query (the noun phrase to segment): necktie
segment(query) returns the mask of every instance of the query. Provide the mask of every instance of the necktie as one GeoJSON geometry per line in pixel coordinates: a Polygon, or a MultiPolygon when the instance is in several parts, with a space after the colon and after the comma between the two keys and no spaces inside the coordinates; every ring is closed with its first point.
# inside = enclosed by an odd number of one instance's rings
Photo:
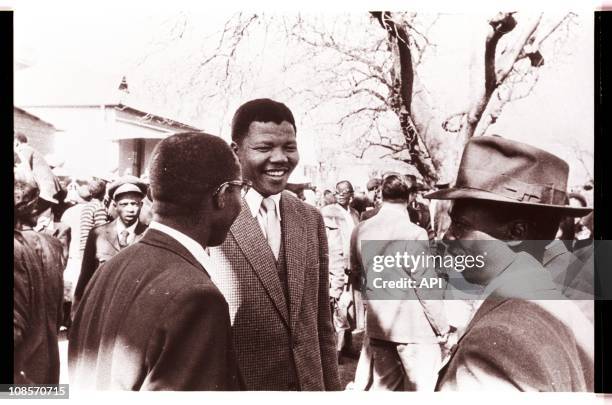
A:
{"type": "Polygon", "coordinates": [[[122,248],[127,246],[128,244],[127,239],[128,241],[129,231],[126,229],[125,229],[120,233],[119,238],[119,244],[122,248]]]}
{"type": "Polygon", "coordinates": [[[260,209],[260,213],[262,216],[264,228],[265,226],[264,232],[269,245],[276,259],[278,259],[280,249],[281,237],[281,231],[280,222],[278,219],[276,211],[276,205],[273,199],[269,198],[264,198],[260,209]]]}

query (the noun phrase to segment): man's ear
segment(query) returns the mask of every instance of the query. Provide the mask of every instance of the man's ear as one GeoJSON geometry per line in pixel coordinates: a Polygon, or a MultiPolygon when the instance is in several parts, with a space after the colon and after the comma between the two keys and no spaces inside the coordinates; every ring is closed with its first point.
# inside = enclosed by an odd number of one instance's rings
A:
{"type": "Polygon", "coordinates": [[[226,187],[220,191],[215,197],[214,195],[212,202],[213,208],[217,209],[221,209],[225,208],[227,195],[226,196],[227,187],[226,187]]]}
{"type": "Polygon", "coordinates": [[[232,150],[237,154],[238,152],[239,146],[236,142],[232,141],[230,145],[232,150]]]}

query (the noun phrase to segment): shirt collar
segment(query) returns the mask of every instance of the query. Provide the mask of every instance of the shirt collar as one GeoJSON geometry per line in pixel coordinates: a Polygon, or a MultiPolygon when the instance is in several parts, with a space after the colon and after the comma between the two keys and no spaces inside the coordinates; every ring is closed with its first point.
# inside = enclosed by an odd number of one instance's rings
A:
{"type": "Polygon", "coordinates": [[[205,269],[210,268],[208,264],[210,260],[209,256],[201,245],[190,237],[179,231],[171,227],[155,221],[151,221],[149,225],[149,229],[154,229],[164,233],[173,238],[188,250],[192,255],[205,269]]]}
{"type": "Polygon", "coordinates": [[[138,223],[138,218],[131,226],[127,227],[126,227],[122,220],[119,217],[116,222],[116,226],[117,234],[121,234],[122,231],[127,229],[127,230],[129,234],[133,234],[135,233],[135,229],[138,223]]]}
{"type": "Polygon", "coordinates": [[[544,253],[542,262],[544,266],[545,266],[556,257],[569,252],[565,244],[562,240],[554,240],[546,246],[544,253]]]}
{"type": "MultiPolygon", "coordinates": [[[[264,197],[258,192],[254,188],[250,188],[244,196],[245,202],[246,202],[253,217],[256,217],[260,209],[264,197]]],[[[281,221],[280,201],[281,197],[281,193],[280,193],[269,196],[274,202],[276,207],[277,217],[281,221]]]]}
{"type": "Polygon", "coordinates": [[[407,203],[397,203],[385,202],[383,201],[379,212],[392,212],[397,215],[401,215],[403,217],[407,217],[410,221],[409,217],[407,203]]]}

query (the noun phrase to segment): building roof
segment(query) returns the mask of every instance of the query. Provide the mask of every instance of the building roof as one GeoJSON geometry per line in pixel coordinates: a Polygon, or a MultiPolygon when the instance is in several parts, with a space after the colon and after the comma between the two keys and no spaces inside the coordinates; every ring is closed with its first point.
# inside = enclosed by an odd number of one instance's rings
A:
{"type": "Polygon", "coordinates": [[[72,67],[72,70],[60,67],[49,67],[35,66],[15,71],[14,92],[14,104],[23,108],[99,107],[103,106],[113,108],[134,114],[158,124],[168,125],[183,130],[201,130],[195,127],[167,117],[163,112],[155,111],[153,107],[141,99],[139,100],[136,94],[122,92],[118,89],[124,75],[98,72],[72,67]]]}
{"type": "Polygon", "coordinates": [[[170,126],[176,128],[187,131],[200,131],[202,130],[193,126],[176,121],[169,118],[163,117],[159,115],[154,114],[145,112],[127,105],[119,104],[115,104],[113,105],[107,105],[107,107],[111,107],[116,109],[116,110],[125,112],[134,115],[138,116],[140,122],[150,122],[154,124],[170,126]]]}
{"type": "Polygon", "coordinates": [[[30,118],[56,131],[59,131],[54,125],[29,112],[23,109],[14,106],[14,111],[15,111],[28,116],[30,118]]]}

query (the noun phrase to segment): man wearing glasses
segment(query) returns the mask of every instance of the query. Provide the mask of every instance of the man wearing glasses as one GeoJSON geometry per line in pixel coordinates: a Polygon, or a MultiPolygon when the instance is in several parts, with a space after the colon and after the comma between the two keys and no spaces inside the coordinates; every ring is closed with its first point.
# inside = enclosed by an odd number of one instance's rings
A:
{"type": "Polygon", "coordinates": [[[256,99],[243,104],[235,113],[232,123],[232,146],[241,163],[244,177],[252,182],[253,188],[243,196],[241,211],[226,240],[220,247],[211,250],[211,258],[216,265],[212,277],[228,301],[232,323],[233,340],[239,366],[248,390],[340,390],[335,348],[334,330],[331,322],[329,306],[327,241],[322,217],[317,210],[284,191],[289,176],[299,161],[295,122],[292,112],[284,104],[268,99],[256,99]]]}
{"type": "Polygon", "coordinates": [[[231,340],[231,327],[227,302],[210,277],[211,267],[205,249],[222,243],[240,210],[240,192],[247,184],[241,179],[240,166],[230,147],[218,137],[201,133],[184,133],[168,137],[158,144],[151,158],[150,177],[154,215],[148,230],[140,241],[122,250],[95,272],[77,310],[69,338],[69,366],[71,386],[83,389],[114,390],[232,390],[241,387],[231,340]]]}

